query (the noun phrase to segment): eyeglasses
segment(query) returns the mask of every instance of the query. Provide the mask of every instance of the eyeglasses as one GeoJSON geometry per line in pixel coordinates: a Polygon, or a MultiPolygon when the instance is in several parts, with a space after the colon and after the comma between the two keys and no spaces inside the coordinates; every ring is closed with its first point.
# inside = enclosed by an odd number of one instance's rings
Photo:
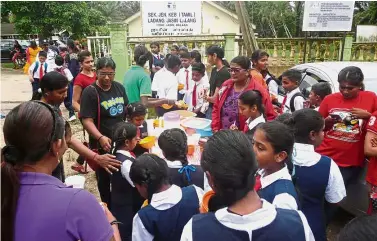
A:
{"type": "Polygon", "coordinates": [[[115,76],[115,72],[98,72],[98,75],[102,77],[107,77],[105,76],[114,77],[115,76]]]}
{"type": "Polygon", "coordinates": [[[228,68],[228,72],[231,73],[239,73],[243,70],[245,69],[239,68],[228,68]]]}

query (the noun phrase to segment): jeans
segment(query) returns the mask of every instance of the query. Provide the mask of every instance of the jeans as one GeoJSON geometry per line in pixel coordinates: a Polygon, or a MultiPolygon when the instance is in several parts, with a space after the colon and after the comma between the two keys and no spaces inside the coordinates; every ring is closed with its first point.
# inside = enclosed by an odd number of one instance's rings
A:
{"type": "Polygon", "coordinates": [[[69,112],[69,117],[71,117],[75,115],[74,110],[72,103],[73,89],[73,84],[71,81],[68,85],[67,96],[64,101],[64,104],[66,108],[69,112]]]}
{"type": "MultiPolygon", "coordinates": [[[[341,167],[339,166],[340,171],[342,175],[346,190],[349,185],[354,183],[357,182],[360,175],[362,171],[362,167],[353,166],[347,167],[341,167]]],[[[324,211],[325,209],[326,219],[326,225],[328,225],[331,221],[334,215],[338,209],[338,205],[329,203],[325,200],[324,211]]]]}

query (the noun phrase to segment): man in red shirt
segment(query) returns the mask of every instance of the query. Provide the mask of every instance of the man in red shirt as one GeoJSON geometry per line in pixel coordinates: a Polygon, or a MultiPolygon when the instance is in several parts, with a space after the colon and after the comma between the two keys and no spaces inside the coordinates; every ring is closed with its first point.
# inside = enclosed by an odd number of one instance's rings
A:
{"type": "Polygon", "coordinates": [[[370,207],[367,214],[369,214],[377,212],[377,111],[372,114],[372,115],[366,127],[367,131],[364,145],[365,155],[370,157],[369,159],[366,180],[370,187],[370,207]]]}

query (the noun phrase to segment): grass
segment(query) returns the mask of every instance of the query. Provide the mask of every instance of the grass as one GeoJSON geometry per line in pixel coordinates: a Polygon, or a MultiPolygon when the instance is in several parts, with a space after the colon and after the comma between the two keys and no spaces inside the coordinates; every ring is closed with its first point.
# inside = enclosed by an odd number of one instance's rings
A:
{"type": "Polygon", "coordinates": [[[14,66],[14,64],[12,63],[1,63],[1,67],[4,68],[11,68],[11,70],[14,66]]]}

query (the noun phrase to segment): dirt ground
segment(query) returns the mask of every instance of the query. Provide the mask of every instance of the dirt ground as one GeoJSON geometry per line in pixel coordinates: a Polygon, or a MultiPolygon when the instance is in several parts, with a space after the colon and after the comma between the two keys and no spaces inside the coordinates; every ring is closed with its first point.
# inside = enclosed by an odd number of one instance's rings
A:
{"type": "MultiPolygon", "coordinates": [[[[1,79],[0,83],[1,93],[1,114],[6,114],[13,108],[24,101],[30,100],[31,96],[31,87],[26,75],[19,71],[5,69],[1,69],[1,79]]],[[[337,214],[335,218],[329,226],[327,230],[328,236],[328,241],[337,241],[336,237],[339,232],[344,226],[348,222],[354,217],[344,211],[340,210],[337,214]]],[[[64,165],[66,176],[76,175],[77,173],[70,168],[75,162],[77,155],[75,152],[69,149],[64,156],[64,165]]],[[[87,174],[83,175],[86,179],[85,184],[85,189],[94,194],[99,199],[99,195],[97,187],[95,175],[93,171],[91,171],[87,174]]],[[[82,127],[79,121],[77,120],[70,123],[74,137],[78,138],[79,140],[83,140],[82,127]]],[[[63,104],[61,109],[65,118],[68,119],[68,114],[63,104]]],[[[0,140],[0,146],[3,147],[4,145],[3,135],[1,133],[0,140]]],[[[3,127],[4,119],[0,119],[0,127],[2,133],[3,127]]]]}

